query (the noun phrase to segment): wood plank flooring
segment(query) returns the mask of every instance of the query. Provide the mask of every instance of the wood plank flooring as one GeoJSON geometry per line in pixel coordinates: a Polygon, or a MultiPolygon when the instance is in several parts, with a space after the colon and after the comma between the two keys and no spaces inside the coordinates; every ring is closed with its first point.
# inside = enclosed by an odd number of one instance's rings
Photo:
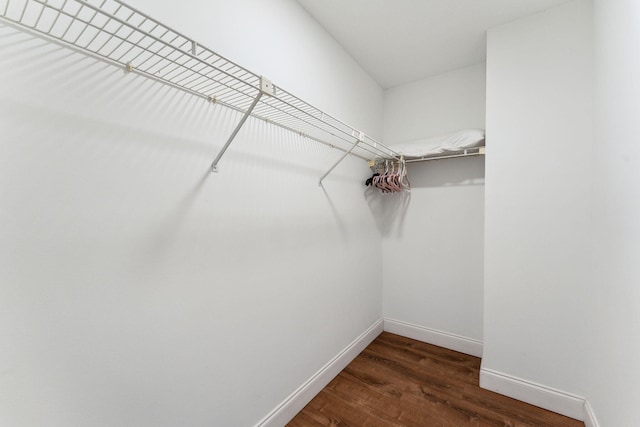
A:
{"type": "Polygon", "coordinates": [[[385,332],[377,338],[333,380],[289,423],[289,427],[331,426],[404,427],[430,427],[487,426],[518,427],[522,426],[585,427],[583,423],[501,395],[479,388],[480,359],[385,332]]]}

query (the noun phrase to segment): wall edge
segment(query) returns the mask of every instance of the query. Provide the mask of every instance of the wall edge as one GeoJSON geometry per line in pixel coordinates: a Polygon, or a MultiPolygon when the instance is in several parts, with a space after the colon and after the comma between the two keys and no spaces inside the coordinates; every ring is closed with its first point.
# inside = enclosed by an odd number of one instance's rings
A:
{"type": "Polygon", "coordinates": [[[420,341],[460,352],[478,357],[482,357],[483,347],[483,342],[479,340],[450,333],[394,319],[384,318],[384,329],[385,331],[420,341]]]}
{"type": "Polygon", "coordinates": [[[582,421],[586,420],[586,399],[580,396],[550,387],[529,381],[507,374],[482,367],[480,371],[480,387],[557,413],[582,421]]]}
{"type": "Polygon", "coordinates": [[[288,422],[301,410],[334,378],[361,352],[379,335],[383,332],[383,319],[379,319],[306,381],[254,426],[257,427],[279,427],[284,425],[288,422]]]}

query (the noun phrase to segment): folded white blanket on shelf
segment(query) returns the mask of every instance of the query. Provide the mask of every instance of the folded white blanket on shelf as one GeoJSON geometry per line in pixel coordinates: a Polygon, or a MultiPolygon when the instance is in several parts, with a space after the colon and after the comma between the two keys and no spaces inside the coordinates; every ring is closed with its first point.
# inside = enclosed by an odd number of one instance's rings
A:
{"type": "Polygon", "coordinates": [[[396,144],[390,145],[390,148],[408,158],[422,157],[453,152],[458,152],[468,148],[484,146],[485,142],[485,133],[483,129],[466,129],[454,133],[396,144]]]}

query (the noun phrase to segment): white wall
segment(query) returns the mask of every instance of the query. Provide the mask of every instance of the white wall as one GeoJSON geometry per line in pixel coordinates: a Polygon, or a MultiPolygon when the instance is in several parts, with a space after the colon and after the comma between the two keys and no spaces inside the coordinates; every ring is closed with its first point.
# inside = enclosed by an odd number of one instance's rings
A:
{"type": "MultiPolygon", "coordinates": [[[[383,235],[384,317],[416,326],[414,337],[479,355],[481,350],[483,305],[482,289],[483,283],[484,161],[482,157],[410,164],[408,173],[412,186],[411,192],[397,195],[382,194],[372,200],[381,204],[376,205],[378,222],[383,235]],[[433,330],[444,332],[445,336],[433,334],[433,330]]],[[[484,128],[485,84],[485,65],[478,65],[458,70],[385,91],[384,141],[390,143],[436,135],[466,128],[484,128]]],[[[398,331],[407,334],[411,330],[398,331]]]]}
{"type": "MultiPolygon", "coordinates": [[[[363,195],[362,181],[369,172],[365,162],[350,158],[326,180],[324,192],[316,180],[341,153],[261,122],[249,120],[220,164],[221,173],[210,175],[209,165],[239,117],[235,113],[8,28],[0,27],[0,182],[0,416],[0,424],[16,426],[123,425],[252,426],[382,316],[380,236],[363,195]]],[[[312,100],[376,136],[381,134],[382,90],[292,1],[248,1],[182,2],[177,11],[148,0],[133,3],[169,22],[212,47],[223,46],[223,53],[248,65],[289,90],[305,88],[312,100]],[[257,39],[268,41],[269,51],[253,49],[257,39]],[[259,7],[260,16],[247,13],[259,7]],[[236,20],[241,9],[245,23],[236,20]]]]}
{"type": "Polygon", "coordinates": [[[530,17],[490,30],[488,34],[487,79],[487,140],[485,206],[485,284],[483,369],[583,396],[587,395],[587,353],[592,349],[587,325],[590,315],[590,247],[592,235],[590,224],[593,127],[593,42],[591,1],[578,0],[530,17]]]}
{"type": "Polygon", "coordinates": [[[485,64],[481,63],[385,90],[384,95],[384,143],[391,144],[454,132],[464,128],[485,128],[485,64]]]}
{"type": "Polygon", "coordinates": [[[640,148],[638,144],[640,100],[640,4],[630,0],[595,0],[596,92],[596,140],[594,156],[595,171],[594,180],[595,195],[594,218],[596,233],[594,244],[595,287],[591,294],[594,301],[594,310],[590,313],[592,330],[589,337],[591,361],[590,400],[601,426],[640,426],[640,416],[636,408],[640,395],[640,371],[634,367],[640,353],[640,267],[638,260],[640,249],[640,227],[637,222],[640,217],[640,148]]]}

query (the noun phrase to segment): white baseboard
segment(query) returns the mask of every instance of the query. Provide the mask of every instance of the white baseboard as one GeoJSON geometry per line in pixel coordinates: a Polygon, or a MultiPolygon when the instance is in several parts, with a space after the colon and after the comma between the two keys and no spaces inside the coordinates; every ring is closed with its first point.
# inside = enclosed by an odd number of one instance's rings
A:
{"type": "Polygon", "coordinates": [[[585,417],[584,422],[586,427],[598,427],[600,426],[595,415],[588,399],[585,399],[585,403],[584,408],[585,417]]]}
{"type": "Polygon", "coordinates": [[[334,378],[361,352],[379,335],[383,332],[383,321],[381,318],[365,331],[289,396],[279,405],[260,421],[254,427],[280,427],[284,425],[288,422],[301,410],[334,378]]]}
{"type": "Polygon", "coordinates": [[[482,341],[458,335],[421,326],[393,319],[384,318],[384,330],[391,333],[453,350],[478,357],[482,356],[483,345],[482,341]]]}
{"type": "Polygon", "coordinates": [[[481,368],[480,373],[480,387],[543,408],[581,421],[585,421],[585,399],[579,396],[509,375],[485,368],[481,368]]]}

